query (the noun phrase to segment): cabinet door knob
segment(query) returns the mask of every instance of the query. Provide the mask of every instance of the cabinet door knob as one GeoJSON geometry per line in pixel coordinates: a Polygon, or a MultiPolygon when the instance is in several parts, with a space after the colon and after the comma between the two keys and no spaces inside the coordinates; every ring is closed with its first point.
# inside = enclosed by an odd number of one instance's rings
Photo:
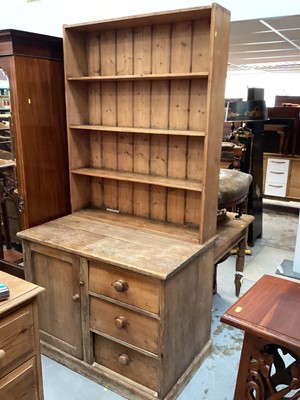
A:
{"type": "Polygon", "coordinates": [[[116,318],[115,319],[115,323],[116,327],[120,329],[125,327],[126,325],[126,321],[125,317],[121,316],[120,316],[116,318]]]}
{"type": "Polygon", "coordinates": [[[118,360],[120,364],[124,365],[128,365],[130,360],[128,355],[126,354],[121,354],[120,356],[119,354],[118,360]]]}
{"type": "Polygon", "coordinates": [[[113,283],[114,289],[118,292],[123,292],[127,290],[128,289],[128,285],[125,281],[121,280],[118,280],[113,283]]]}
{"type": "Polygon", "coordinates": [[[79,294],[75,294],[72,298],[72,301],[76,302],[79,301],[80,297],[79,294]]]}
{"type": "Polygon", "coordinates": [[[3,360],[5,356],[6,353],[5,352],[3,349],[0,349],[0,360],[3,360]]]}

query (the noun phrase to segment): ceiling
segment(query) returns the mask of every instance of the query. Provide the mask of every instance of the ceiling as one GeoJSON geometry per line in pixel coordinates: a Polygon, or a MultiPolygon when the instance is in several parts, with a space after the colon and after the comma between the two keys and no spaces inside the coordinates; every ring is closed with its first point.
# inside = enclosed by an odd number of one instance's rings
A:
{"type": "Polygon", "coordinates": [[[274,72],[300,72],[300,15],[289,16],[240,21],[231,22],[231,26],[228,71],[232,72],[252,70],[274,72]]]}

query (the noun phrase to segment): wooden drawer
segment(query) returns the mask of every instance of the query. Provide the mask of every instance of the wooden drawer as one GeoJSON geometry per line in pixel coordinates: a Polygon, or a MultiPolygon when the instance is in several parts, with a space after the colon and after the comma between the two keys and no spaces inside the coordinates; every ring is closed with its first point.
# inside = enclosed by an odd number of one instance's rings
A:
{"type": "Polygon", "coordinates": [[[0,350],[2,350],[0,360],[0,378],[7,374],[11,369],[19,364],[23,357],[35,349],[35,339],[33,325],[33,314],[32,305],[30,304],[5,317],[0,320],[0,350]]]}
{"type": "Polygon", "coordinates": [[[91,261],[89,271],[89,291],[112,298],[117,300],[154,313],[159,315],[160,295],[160,281],[138,274],[123,270],[119,268],[102,263],[98,263],[91,261]]]}
{"type": "Polygon", "coordinates": [[[267,163],[267,172],[268,170],[275,171],[288,172],[289,166],[289,160],[287,159],[272,158],[268,158],[267,163]]]}
{"type": "Polygon", "coordinates": [[[155,391],[158,391],[159,360],[145,355],[105,338],[98,335],[94,335],[94,342],[95,362],[120,374],[155,391]]]}
{"type": "Polygon", "coordinates": [[[159,321],[150,317],[109,302],[92,296],[90,296],[90,328],[97,331],[114,337],[151,352],[158,353],[159,345],[159,321]]]}
{"type": "Polygon", "coordinates": [[[29,360],[0,380],[0,399],[11,400],[15,400],[19,399],[26,400],[35,400],[39,399],[36,359],[35,356],[29,360]]]}
{"type": "Polygon", "coordinates": [[[270,183],[266,182],[265,185],[265,189],[264,194],[267,195],[281,197],[285,197],[286,195],[286,184],[274,183],[270,183]]]}

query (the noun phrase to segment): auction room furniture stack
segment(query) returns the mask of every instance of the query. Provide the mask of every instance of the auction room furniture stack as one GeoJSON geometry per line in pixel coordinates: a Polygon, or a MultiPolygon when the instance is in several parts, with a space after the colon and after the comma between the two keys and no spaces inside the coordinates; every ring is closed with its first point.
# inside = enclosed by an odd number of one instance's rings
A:
{"type": "Polygon", "coordinates": [[[211,311],[220,155],[224,114],[224,91],[229,39],[229,12],[215,4],[212,6],[68,26],[64,30],[64,45],[72,214],[22,232],[26,262],[26,278],[46,288],[46,293],[39,298],[41,334],[44,353],[131,399],[173,399],[185,385],[210,350],[211,311]]]}

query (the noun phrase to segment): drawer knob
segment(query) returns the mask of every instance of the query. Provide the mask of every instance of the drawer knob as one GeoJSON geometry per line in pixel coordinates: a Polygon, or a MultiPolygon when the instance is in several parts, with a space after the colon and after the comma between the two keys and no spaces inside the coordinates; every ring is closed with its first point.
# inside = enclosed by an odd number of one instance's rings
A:
{"type": "Polygon", "coordinates": [[[75,294],[72,298],[72,301],[76,302],[79,301],[80,297],[79,294],[75,294]]]}
{"type": "Polygon", "coordinates": [[[121,354],[120,356],[119,354],[118,360],[120,364],[124,365],[128,365],[130,360],[129,361],[129,356],[126,354],[121,354]]]}
{"type": "Polygon", "coordinates": [[[5,352],[3,349],[0,349],[0,360],[3,360],[5,356],[6,353],[5,352]]]}
{"type": "Polygon", "coordinates": [[[128,289],[128,285],[125,281],[121,280],[118,280],[113,283],[114,289],[118,292],[123,292],[127,290],[128,289]]]}
{"type": "Polygon", "coordinates": [[[120,329],[125,327],[126,325],[126,321],[125,317],[121,316],[120,316],[115,319],[115,323],[116,327],[120,329]]]}

